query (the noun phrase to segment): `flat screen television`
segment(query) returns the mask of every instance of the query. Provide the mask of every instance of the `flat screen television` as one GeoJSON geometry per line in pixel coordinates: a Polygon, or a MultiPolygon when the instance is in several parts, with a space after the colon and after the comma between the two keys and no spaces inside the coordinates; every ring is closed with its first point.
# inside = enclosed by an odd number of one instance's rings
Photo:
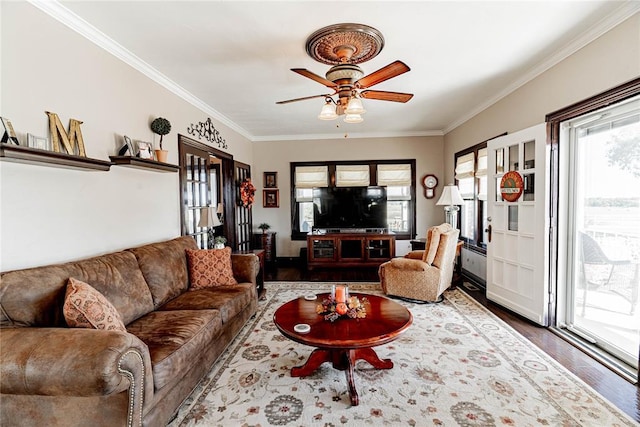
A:
{"type": "Polygon", "coordinates": [[[387,228],[387,196],[386,187],[380,186],[370,186],[368,187],[321,187],[313,189],[314,217],[314,228],[324,229],[345,228],[387,228]]]}

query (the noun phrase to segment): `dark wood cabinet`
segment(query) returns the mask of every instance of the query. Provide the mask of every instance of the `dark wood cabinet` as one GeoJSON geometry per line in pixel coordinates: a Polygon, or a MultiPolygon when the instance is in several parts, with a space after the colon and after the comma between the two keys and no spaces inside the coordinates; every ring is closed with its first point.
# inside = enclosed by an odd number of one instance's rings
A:
{"type": "Polygon", "coordinates": [[[253,249],[263,249],[265,253],[265,262],[267,266],[274,266],[277,262],[276,239],[276,232],[267,232],[263,233],[253,233],[253,249]]]}
{"type": "Polygon", "coordinates": [[[391,234],[363,233],[337,233],[333,234],[308,234],[307,239],[307,264],[309,269],[320,267],[375,267],[389,260],[395,256],[395,235],[391,234]]]}

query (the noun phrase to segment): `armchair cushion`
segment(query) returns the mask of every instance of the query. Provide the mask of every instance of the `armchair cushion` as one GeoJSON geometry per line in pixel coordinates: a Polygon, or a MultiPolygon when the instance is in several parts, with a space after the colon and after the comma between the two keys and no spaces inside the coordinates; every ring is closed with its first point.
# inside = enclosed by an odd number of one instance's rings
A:
{"type": "Polygon", "coordinates": [[[393,267],[406,271],[426,271],[429,265],[420,260],[404,258],[393,258],[390,262],[393,267]]]}
{"type": "Polygon", "coordinates": [[[448,232],[452,229],[449,223],[444,223],[438,226],[430,227],[427,233],[427,246],[424,252],[424,256],[423,261],[430,265],[432,265],[434,262],[438,253],[440,245],[441,235],[448,232]]]}

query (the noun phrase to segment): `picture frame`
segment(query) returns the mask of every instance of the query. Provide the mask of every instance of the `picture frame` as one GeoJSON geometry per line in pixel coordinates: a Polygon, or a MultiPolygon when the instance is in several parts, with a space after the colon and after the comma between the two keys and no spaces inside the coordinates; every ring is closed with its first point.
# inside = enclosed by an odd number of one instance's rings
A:
{"type": "Polygon", "coordinates": [[[151,143],[142,141],[137,141],[137,143],[138,151],[137,156],[142,159],[149,159],[153,160],[154,158],[153,147],[151,143]]]}
{"type": "Polygon", "coordinates": [[[30,133],[27,133],[27,147],[38,149],[42,150],[51,151],[52,149],[51,143],[47,137],[42,137],[34,135],[30,133]]]}
{"type": "Polygon", "coordinates": [[[18,142],[17,136],[13,127],[9,119],[4,117],[0,117],[0,121],[3,127],[0,131],[2,132],[2,138],[0,142],[5,143],[16,145],[20,145],[19,140],[18,142]]]}
{"type": "Polygon", "coordinates": [[[279,208],[279,190],[275,189],[263,189],[263,208],[279,208]]]}
{"type": "Polygon", "coordinates": [[[135,152],[133,146],[133,144],[131,138],[125,135],[124,136],[124,143],[120,149],[117,155],[124,156],[128,153],[129,156],[135,156],[135,152]]]}
{"type": "Polygon", "coordinates": [[[264,172],[264,187],[267,188],[277,188],[277,172],[264,172]]]}

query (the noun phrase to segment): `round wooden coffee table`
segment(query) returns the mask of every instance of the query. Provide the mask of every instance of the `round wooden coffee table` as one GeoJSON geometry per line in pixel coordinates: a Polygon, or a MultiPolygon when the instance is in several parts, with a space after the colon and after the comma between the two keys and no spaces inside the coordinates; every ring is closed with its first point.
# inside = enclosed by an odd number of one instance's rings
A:
{"type": "Polygon", "coordinates": [[[412,315],[407,308],[387,298],[374,295],[351,293],[361,299],[365,298],[369,301],[366,305],[367,315],[362,319],[341,318],[333,322],[324,319],[324,316],[316,313],[316,307],[328,294],[317,294],[317,300],[309,301],[302,296],[283,305],[274,312],[274,323],[283,335],[294,341],[317,348],[313,351],[304,365],[291,368],[292,377],[302,377],[310,375],[324,362],[332,362],[334,369],[345,370],[352,406],[360,404],[353,377],[354,364],[357,360],[362,359],[379,369],[391,369],[394,363],[389,359],[381,360],[372,348],[393,341],[412,324],[412,315]],[[306,333],[295,332],[294,327],[298,324],[308,324],[311,330],[306,333]]]}

